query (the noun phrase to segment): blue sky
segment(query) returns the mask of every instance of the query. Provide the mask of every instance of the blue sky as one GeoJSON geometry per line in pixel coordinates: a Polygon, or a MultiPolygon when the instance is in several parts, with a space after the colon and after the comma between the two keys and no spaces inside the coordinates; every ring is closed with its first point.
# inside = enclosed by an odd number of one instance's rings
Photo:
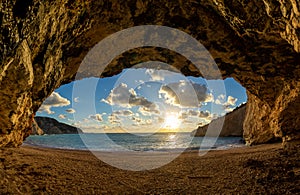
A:
{"type": "Polygon", "coordinates": [[[70,124],[79,127],[87,132],[97,132],[101,129],[107,132],[146,132],[169,131],[191,131],[197,128],[197,126],[206,124],[216,117],[221,116],[247,101],[246,91],[242,86],[233,79],[229,78],[224,80],[206,80],[202,78],[186,77],[181,74],[172,72],[166,70],[142,69],[125,69],[121,74],[107,78],[88,78],[64,85],[57,89],[45,101],[37,113],[37,116],[45,116],[54,118],[62,122],[70,124]],[[220,89],[224,83],[225,91],[220,89]]]}

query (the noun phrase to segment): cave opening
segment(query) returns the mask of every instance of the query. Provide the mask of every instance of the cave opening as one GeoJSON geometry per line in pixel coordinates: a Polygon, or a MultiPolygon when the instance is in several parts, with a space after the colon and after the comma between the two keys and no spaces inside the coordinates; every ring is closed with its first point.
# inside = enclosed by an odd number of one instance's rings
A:
{"type": "MultiPolygon", "coordinates": [[[[43,103],[36,114],[36,125],[40,127],[40,132],[34,131],[35,134],[60,134],[54,142],[58,147],[67,148],[72,147],[72,141],[81,142],[76,135],[65,135],[68,137],[75,136],[71,139],[64,137],[64,134],[75,134],[79,133],[88,134],[106,133],[114,139],[114,136],[121,133],[126,134],[148,136],[163,133],[168,134],[170,139],[177,134],[194,135],[192,132],[198,128],[209,124],[211,121],[223,116],[243,106],[247,101],[247,97],[246,90],[233,78],[227,78],[223,80],[207,80],[201,77],[185,76],[178,72],[166,69],[138,68],[129,68],[114,76],[103,78],[90,77],[75,81],[61,86],[54,91],[43,103]],[[68,129],[57,124],[66,124],[78,128],[65,132],[58,130],[59,128],[68,129]],[[225,87],[225,94],[218,90],[219,82],[223,82],[225,87]],[[55,122],[48,118],[54,118],[55,122]],[[47,126],[46,131],[42,131],[47,126]]],[[[34,143],[38,145],[49,145],[53,147],[53,141],[46,140],[44,135],[42,142],[39,136],[31,136],[27,139],[27,143],[34,143]]],[[[236,138],[229,140],[229,144],[238,143],[243,135],[234,135],[236,138]]],[[[84,144],[78,144],[78,147],[84,147],[84,144]]]]}

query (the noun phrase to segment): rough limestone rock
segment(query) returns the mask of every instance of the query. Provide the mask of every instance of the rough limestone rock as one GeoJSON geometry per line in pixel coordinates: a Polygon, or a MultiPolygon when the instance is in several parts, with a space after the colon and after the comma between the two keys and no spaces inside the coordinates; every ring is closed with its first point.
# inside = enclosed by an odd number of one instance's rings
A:
{"type": "Polygon", "coordinates": [[[82,133],[82,130],[73,126],[63,123],[59,122],[55,119],[47,117],[35,117],[35,121],[39,128],[42,129],[43,133],[41,134],[75,134],[82,133]]]}
{"type": "MultiPolygon", "coordinates": [[[[212,120],[211,123],[204,126],[200,126],[195,130],[191,133],[195,136],[209,136],[213,137],[217,136],[222,137],[227,137],[231,136],[242,137],[243,135],[243,123],[245,118],[246,108],[246,104],[244,104],[231,112],[226,114],[226,115],[216,119],[212,120]],[[207,132],[208,126],[210,125],[213,127],[218,127],[223,121],[222,129],[220,133],[220,134],[215,131],[211,131],[207,132]]],[[[211,129],[214,130],[214,128],[211,129]]]]}
{"type": "Polygon", "coordinates": [[[36,121],[35,119],[32,124],[32,130],[31,135],[43,135],[44,133],[44,132],[39,126],[36,121]]]}
{"type": "MultiPolygon", "coordinates": [[[[0,4],[0,100],[0,146],[19,146],[25,137],[30,134],[32,125],[32,117],[44,100],[56,88],[63,84],[72,81],[77,70],[86,53],[97,43],[106,37],[120,30],[139,25],[151,24],[168,26],[182,30],[192,36],[205,46],[215,60],[224,78],[233,77],[247,89],[248,100],[244,125],[244,138],[248,144],[257,144],[266,142],[276,136],[282,137],[285,143],[300,139],[300,116],[298,112],[300,107],[300,2],[295,0],[203,0],[171,1],[129,0],[121,3],[113,0],[104,1],[62,0],[2,0],[0,4]]],[[[109,64],[101,76],[111,76],[137,63],[150,60],[158,60],[172,65],[186,75],[201,76],[200,72],[187,60],[182,56],[166,49],[152,47],[132,49],[118,56],[109,64]]]]}

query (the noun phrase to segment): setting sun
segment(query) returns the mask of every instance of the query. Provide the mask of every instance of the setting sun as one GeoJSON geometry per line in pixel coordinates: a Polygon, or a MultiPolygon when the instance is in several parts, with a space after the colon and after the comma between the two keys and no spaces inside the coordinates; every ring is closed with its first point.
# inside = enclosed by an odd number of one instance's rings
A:
{"type": "Polygon", "coordinates": [[[181,121],[176,114],[172,113],[168,113],[166,117],[165,118],[164,124],[164,128],[172,129],[176,129],[180,126],[181,122],[181,121]]]}

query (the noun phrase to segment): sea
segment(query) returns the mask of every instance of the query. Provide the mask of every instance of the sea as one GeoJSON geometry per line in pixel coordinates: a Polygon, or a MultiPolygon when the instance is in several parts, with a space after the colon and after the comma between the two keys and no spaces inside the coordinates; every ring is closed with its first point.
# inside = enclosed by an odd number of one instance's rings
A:
{"type": "Polygon", "coordinates": [[[167,133],[145,134],[115,133],[86,133],[82,134],[66,134],[44,135],[31,135],[24,141],[24,145],[30,145],[49,148],[68,149],[82,150],[101,151],[112,152],[116,151],[120,152],[125,151],[141,151],[148,152],[163,151],[172,152],[192,150],[222,150],[231,148],[244,146],[241,137],[221,137],[217,138],[213,137],[194,137],[189,133],[167,133]]]}

